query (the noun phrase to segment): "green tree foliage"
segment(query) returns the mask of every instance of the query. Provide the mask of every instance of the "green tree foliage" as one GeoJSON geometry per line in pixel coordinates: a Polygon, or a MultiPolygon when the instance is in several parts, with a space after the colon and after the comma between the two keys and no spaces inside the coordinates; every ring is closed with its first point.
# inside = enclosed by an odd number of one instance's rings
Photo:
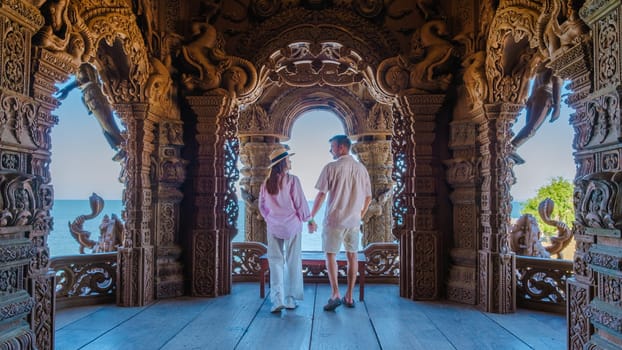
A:
{"type": "Polygon", "coordinates": [[[555,227],[545,224],[538,213],[538,207],[541,202],[549,197],[554,203],[554,209],[550,219],[561,221],[571,227],[574,220],[573,195],[573,184],[569,181],[561,177],[556,177],[551,179],[549,184],[539,188],[535,197],[531,198],[526,201],[521,214],[532,214],[537,220],[541,231],[547,236],[556,235],[557,231],[555,227]]]}

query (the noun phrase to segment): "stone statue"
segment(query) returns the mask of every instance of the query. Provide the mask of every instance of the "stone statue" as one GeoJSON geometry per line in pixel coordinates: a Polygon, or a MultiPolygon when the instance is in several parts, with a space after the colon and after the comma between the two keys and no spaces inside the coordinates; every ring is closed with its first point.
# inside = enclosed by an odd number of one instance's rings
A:
{"type": "Polygon", "coordinates": [[[77,87],[81,89],[83,94],[82,98],[83,102],[89,111],[98,121],[103,131],[105,137],[112,148],[118,152],[113,158],[114,161],[119,161],[125,157],[125,152],[121,147],[123,138],[114,118],[112,107],[107,98],[102,91],[97,72],[91,64],[87,63],[82,63],[79,68],[75,80],[63,88],[59,90],[56,96],[59,100],[65,99],[71,90],[77,87]]]}
{"type": "Polygon", "coordinates": [[[551,244],[544,247],[540,241],[542,233],[534,216],[530,214],[524,214],[518,219],[512,228],[509,236],[510,246],[513,251],[519,255],[534,256],[548,258],[553,255],[557,255],[560,259],[562,250],[568,246],[573,236],[573,232],[565,223],[551,218],[554,207],[554,202],[549,198],[547,198],[538,205],[538,212],[542,220],[547,224],[556,227],[558,235],[550,238],[551,244]]]}
{"type": "Polygon", "coordinates": [[[526,103],[526,121],[523,127],[512,140],[511,143],[514,150],[510,156],[517,164],[523,164],[525,161],[517,154],[515,150],[535,134],[549,114],[551,113],[550,122],[553,122],[559,118],[560,112],[561,91],[563,80],[558,77],[553,75],[553,70],[545,66],[547,61],[541,61],[537,67],[531,94],[526,103]]]}
{"type": "Polygon", "coordinates": [[[104,200],[94,192],[89,198],[89,202],[91,207],[91,213],[86,215],[79,215],[74,221],[69,223],[69,229],[72,235],[80,245],[79,250],[80,254],[85,254],[85,249],[91,249],[91,253],[99,253],[116,251],[118,247],[122,242],[123,224],[116,214],[112,214],[111,216],[105,215],[99,227],[100,231],[100,235],[98,241],[90,240],[91,232],[84,230],[83,225],[85,221],[95,218],[100,214],[104,206],[104,200]]]}
{"type": "Polygon", "coordinates": [[[540,230],[535,217],[530,214],[523,214],[516,222],[510,231],[509,238],[510,247],[517,255],[532,256],[545,258],[549,258],[550,254],[545,250],[540,241],[542,234],[540,230]]]}

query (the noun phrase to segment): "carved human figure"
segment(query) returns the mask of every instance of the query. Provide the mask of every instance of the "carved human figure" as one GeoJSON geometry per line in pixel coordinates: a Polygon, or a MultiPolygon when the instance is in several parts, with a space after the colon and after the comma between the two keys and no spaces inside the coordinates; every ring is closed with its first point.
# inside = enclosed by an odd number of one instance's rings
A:
{"type": "MultiPolygon", "coordinates": [[[[562,79],[553,75],[552,69],[546,67],[546,61],[543,61],[538,64],[533,84],[532,91],[526,103],[526,121],[523,127],[510,142],[515,150],[535,134],[549,114],[551,113],[550,122],[553,122],[559,118],[560,110],[562,79]]],[[[524,160],[513,151],[511,157],[515,160],[517,164],[523,164],[524,160]]]]}
{"type": "Polygon", "coordinates": [[[485,51],[477,51],[468,57],[463,61],[462,66],[465,67],[463,78],[466,90],[469,97],[471,106],[481,104],[488,95],[488,89],[485,72],[485,51]]]}
{"type": "Polygon", "coordinates": [[[123,138],[115,120],[112,108],[101,88],[97,72],[93,66],[87,63],[83,63],[79,68],[75,80],[63,88],[59,90],[56,96],[59,100],[65,99],[70,91],[77,87],[81,88],[83,95],[82,100],[89,111],[96,119],[99,123],[106,139],[112,148],[118,152],[112,159],[118,161],[125,157],[125,153],[121,148],[123,138]]]}

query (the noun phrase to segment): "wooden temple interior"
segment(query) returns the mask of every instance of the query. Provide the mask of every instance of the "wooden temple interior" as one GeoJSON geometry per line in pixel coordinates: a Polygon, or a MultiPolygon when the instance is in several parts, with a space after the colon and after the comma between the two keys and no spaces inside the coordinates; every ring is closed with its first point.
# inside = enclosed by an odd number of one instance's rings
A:
{"type": "MultiPolygon", "coordinates": [[[[398,327],[435,300],[451,302],[453,313],[479,312],[488,319],[523,312],[518,308],[531,307],[564,313],[567,349],[622,349],[622,124],[619,93],[622,89],[622,4],[617,0],[367,0],[0,0],[0,349],[54,349],[57,313],[61,308],[106,302],[129,313],[186,299],[199,303],[225,303],[258,286],[258,257],[265,253],[266,227],[257,210],[256,198],[270,162],[267,155],[291,137],[292,126],[301,113],[324,108],[336,114],[353,143],[352,151],[369,171],[374,203],[361,228],[366,265],[365,275],[372,291],[391,294],[398,319],[384,316],[386,324],[398,327]],[[54,113],[68,92],[58,84],[69,82],[81,90],[84,103],[100,125],[123,171],[118,179],[124,184],[122,221],[116,251],[51,259],[48,239],[53,223],[54,179],[49,170],[53,157],[51,131],[64,117],[54,113]],[[520,147],[562,99],[574,113],[560,116],[574,128],[574,221],[568,224],[577,246],[569,261],[519,256],[513,251],[510,234],[511,188],[515,181],[513,167],[521,163],[520,147]],[[529,127],[514,136],[511,127],[524,109],[529,127]],[[235,227],[239,212],[238,185],[244,199],[245,227],[235,227]],[[570,92],[562,97],[558,88],[564,83],[570,92]],[[231,243],[235,235],[244,235],[244,243],[231,243]]],[[[321,271],[305,266],[305,280],[313,284],[324,279],[321,271]]],[[[371,304],[365,311],[380,316],[371,304]]]]}

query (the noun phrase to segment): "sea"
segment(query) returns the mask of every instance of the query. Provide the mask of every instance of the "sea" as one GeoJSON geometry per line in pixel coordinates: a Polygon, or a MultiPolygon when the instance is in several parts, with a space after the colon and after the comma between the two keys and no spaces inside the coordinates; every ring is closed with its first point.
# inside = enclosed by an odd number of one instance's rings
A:
{"type": "MultiPolygon", "coordinates": [[[[50,256],[59,256],[79,254],[79,244],[71,235],[69,228],[69,223],[73,222],[79,215],[87,215],[91,213],[90,205],[88,200],[55,200],[52,212],[53,220],[53,228],[48,238],[48,244],[50,248],[50,256]]],[[[83,225],[83,229],[91,233],[90,239],[97,241],[99,237],[99,226],[104,216],[114,214],[121,218],[121,213],[124,207],[121,200],[105,200],[102,212],[96,217],[90,220],[85,221],[83,225]]],[[[319,231],[311,234],[307,231],[307,225],[303,225],[302,246],[302,250],[309,251],[321,251],[321,235],[319,231]]],[[[238,233],[232,241],[236,242],[244,241],[244,203],[239,201],[239,206],[240,210],[237,223],[238,233]]],[[[320,210],[316,216],[316,222],[321,226],[325,204],[320,210]]],[[[309,204],[309,208],[312,208],[312,200],[309,204]]]]}
{"type": "MultiPolygon", "coordinates": [[[[79,215],[87,215],[91,213],[90,205],[88,200],[55,200],[52,212],[54,222],[53,228],[48,238],[48,244],[50,248],[50,253],[52,257],[59,256],[79,254],[79,244],[71,235],[69,228],[69,223],[73,222],[79,215]]],[[[105,215],[116,214],[119,218],[123,209],[123,204],[121,200],[105,200],[103,209],[99,216],[93,219],[84,222],[83,227],[85,230],[91,232],[91,240],[97,240],[99,236],[99,225],[105,215]]],[[[321,251],[321,235],[319,231],[311,234],[307,231],[307,226],[303,224],[302,246],[302,250],[307,251],[321,251]]],[[[244,205],[242,201],[239,204],[240,211],[237,224],[238,230],[238,234],[234,237],[233,242],[239,242],[244,241],[244,205]]],[[[513,202],[512,217],[514,219],[519,217],[523,206],[521,202],[513,202]]],[[[318,213],[315,219],[319,226],[321,227],[325,207],[325,203],[318,213]]],[[[311,208],[313,203],[310,200],[309,207],[311,208]]]]}

